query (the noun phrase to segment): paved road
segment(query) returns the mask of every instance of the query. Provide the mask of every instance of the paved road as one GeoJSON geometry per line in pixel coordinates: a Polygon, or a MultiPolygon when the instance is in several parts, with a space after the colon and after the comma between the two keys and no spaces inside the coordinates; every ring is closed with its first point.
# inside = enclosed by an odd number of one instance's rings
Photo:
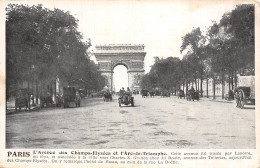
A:
{"type": "Polygon", "coordinates": [[[169,148],[173,149],[178,148],[228,148],[255,148],[255,110],[251,108],[240,110],[232,103],[213,102],[205,98],[200,101],[189,102],[172,97],[168,98],[142,98],[139,95],[135,97],[135,107],[126,106],[119,108],[115,96],[113,102],[103,102],[101,98],[83,99],[81,108],[70,108],[66,109],[60,108],[48,108],[36,111],[8,114],[6,120],[7,148],[76,148],[80,149],[97,148],[169,148]]]}

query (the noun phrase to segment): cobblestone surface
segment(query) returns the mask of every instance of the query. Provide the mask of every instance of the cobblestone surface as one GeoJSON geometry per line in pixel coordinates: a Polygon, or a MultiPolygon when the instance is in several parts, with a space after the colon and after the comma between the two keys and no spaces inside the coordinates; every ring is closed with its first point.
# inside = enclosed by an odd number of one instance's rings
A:
{"type": "Polygon", "coordinates": [[[95,148],[168,148],[172,149],[181,148],[206,148],[224,148],[228,149],[237,148],[255,148],[255,113],[254,106],[249,106],[244,109],[240,109],[236,108],[234,102],[228,103],[214,101],[204,98],[199,101],[187,101],[176,97],[164,98],[159,97],[151,98],[142,98],[139,95],[135,97],[135,107],[127,106],[119,107],[115,96],[113,102],[105,102],[100,98],[82,99],[82,107],[78,108],[73,107],[68,109],[60,108],[49,108],[33,111],[18,112],[7,114],[6,121],[6,148],[76,148],[80,149],[95,148]]]}

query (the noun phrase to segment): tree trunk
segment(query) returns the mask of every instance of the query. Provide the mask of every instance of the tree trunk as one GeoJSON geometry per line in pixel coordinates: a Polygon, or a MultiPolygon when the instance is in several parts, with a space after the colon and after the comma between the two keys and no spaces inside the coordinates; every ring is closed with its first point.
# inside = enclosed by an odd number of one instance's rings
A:
{"type": "Polygon", "coordinates": [[[195,88],[197,92],[197,79],[195,79],[195,88]]]}
{"type": "Polygon", "coordinates": [[[176,95],[177,85],[175,85],[175,97],[176,95]]]}
{"type": "Polygon", "coordinates": [[[221,78],[222,86],[222,99],[224,99],[224,90],[225,92],[224,88],[225,86],[224,79],[224,73],[222,73],[222,80],[221,78]]]}
{"type": "Polygon", "coordinates": [[[213,99],[216,99],[215,94],[215,76],[213,79],[213,99]]]}
{"type": "Polygon", "coordinates": [[[36,80],[36,104],[38,104],[39,93],[37,92],[39,92],[38,89],[38,80],[36,80]]]}
{"type": "Polygon", "coordinates": [[[56,98],[57,92],[56,88],[57,90],[57,82],[56,81],[58,80],[54,80],[54,100],[56,104],[56,98]]]}
{"type": "Polygon", "coordinates": [[[200,90],[200,81],[201,80],[197,79],[198,80],[197,84],[198,82],[198,88],[197,86],[198,89],[196,90],[200,90]]]}
{"type": "MultiPolygon", "coordinates": [[[[28,103],[29,101],[28,105],[28,107],[30,110],[31,98],[29,93],[28,96],[28,100],[29,98],[28,103]]],[[[27,89],[28,87],[28,92],[30,93],[30,83],[28,79],[28,84],[27,89]]]]}
{"type": "Polygon", "coordinates": [[[188,87],[188,82],[186,80],[186,95],[187,93],[188,89],[189,85],[188,87]]]}
{"type": "Polygon", "coordinates": [[[235,70],[234,78],[235,84],[235,88],[237,88],[237,75],[235,70]]]}
{"type": "Polygon", "coordinates": [[[203,95],[203,78],[201,77],[200,88],[200,92],[202,98],[203,95]]]}
{"type": "Polygon", "coordinates": [[[231,81],[230,76],[230,72],[229,70],[228,78],[229,90],[231,90],[231,81]]]}
{"type": "Polygon", "coordinates": [[[208,77],[206,80],[206,91],[207,99],[209,97],[208,94],[208,77]]]}
{"type": "Polygon", "coordinates": [[[234,89],[234,72],[232,70],[231,75],[231,85],[233,91],[234,89]]]}

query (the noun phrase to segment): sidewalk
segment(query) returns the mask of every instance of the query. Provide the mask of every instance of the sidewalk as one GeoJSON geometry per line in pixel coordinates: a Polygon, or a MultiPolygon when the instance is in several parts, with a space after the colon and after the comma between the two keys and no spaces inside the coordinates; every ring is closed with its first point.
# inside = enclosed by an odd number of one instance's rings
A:
{"type": "Polygon", "coordinates": [[[213,97],[208,97],[210,98],[204,97],[200,97],[201,100],[206,100],[216,102],[227,103],[231,103],[235,104],[237,102],[234,100],[226,100],[221,98],[223,97],[217,96],[216,97],[214,100],[213,97]]]}
{"type": "MultiPolygon", "coordinates": [[[[15,98],[11,99],[7,102],[6,103],[6,113],[11,113],[16,112],[15,109],[15,99],[13,99],[15,98]]],[[[36,110],[40,109],[40,104],[31,105],[33,104],[30,105],[30,110],[36,110]]],[[[20,111],[21,112],[26,111],[25,108],[22,108],[20,111]]],[[[17,113],[19,110],[17,108],[17,113]]]]}
{"type": "MultiPolygon", "coordinates": [[[[212,96],[208,97],[208,98],[205,96],[199,98],[201,99],[199,100],[206,101],[218,102],[225,103],[234,103],[235,105],[236,101],[237,100],[227,100],[221,98],[223,97],[219,96],[216,96],[216,97],[214,100],[212,96]]],[[[178,97],[174,95],[173,95],[171,96],[178,97]]]]}

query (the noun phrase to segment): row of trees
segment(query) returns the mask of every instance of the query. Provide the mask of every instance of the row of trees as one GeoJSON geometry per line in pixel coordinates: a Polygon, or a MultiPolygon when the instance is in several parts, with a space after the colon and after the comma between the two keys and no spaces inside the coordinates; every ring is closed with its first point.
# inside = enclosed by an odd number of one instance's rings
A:
{"type": "MultiPolygon", "coordinates": [[[[165,59],[158,59],[152,67],[150,72],[144,76],[141,82],[141,87],[151,89],[158,87],[164,89],[178,88],[182,85],[188,86],[189,83],[194,82],[197,90],[201,90],[201,96],[203,91],[202,84],[205,79],[208,82],[209,77],[213,79],[214,83],[221,82],[223,86],[226,80],[229,84],[229,90],[233,89],[236,85],[236,74],[245,70],[250,71],[249,74],[254,76],[254,62],[255,48],[254,9],[254,5],[239,5],[231,12],[225,13],[219,23],[213,22],[213,25],[209,27],[206,32],[202,32],[200,28],[195,28],[183,37],[180,52],[185,54],[181,61],[178,57],[172,57],[165,59]]],[[[221,95],[224,96],[224,91],[221,95]]]]}
{"type": "Polygon", "coordinates": [[[54,80],[58,77],[60,80],[69,85],[74,84],[90,89],[95,89],[97,90],[103,88],[105,82],[93,61],[90,60],[87,53],[88,48],[92,45],[90,40],[83,42],[82,40],[82,36],[78,31],[78,21],[69,13],[58,9],[50,10],[39,5],[35,6],[30,6],[11,4],[6,9],[6,57],[7,91],[11,87],[22,81],[41,83],[45,83],[54,80]]]}

